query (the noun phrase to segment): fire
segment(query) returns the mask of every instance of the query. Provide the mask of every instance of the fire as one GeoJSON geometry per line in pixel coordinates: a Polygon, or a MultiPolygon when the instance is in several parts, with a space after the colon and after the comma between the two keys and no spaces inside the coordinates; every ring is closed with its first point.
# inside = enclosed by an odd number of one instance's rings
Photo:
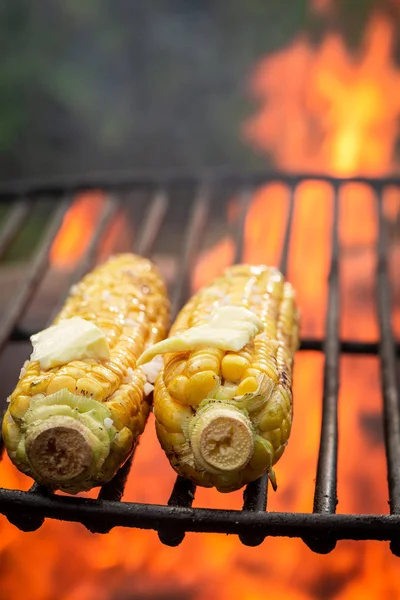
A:
{"type": "MultiPolygon", "coordinates": [[[[65,216],[62,226],[55,239],[50,254],[50,260],[52,267],[60,269],[72,269],[77,266],[87,250],[99,220],[105,208],[107,199],[105,194],[101,191],[94,190],[78,194],[65,216]]],[[[132,242],[132,232],[122,214],[118,213],[111,223],[101,241],[98,256],[100,261],[105,260],[110,253],[126,250],[132,242]]]]}
{"type": "Polygon", "coordinates": [[[94,191],[80,194],[75,199],[71,207],[66,214],[61,228],[53,244],[50,256],[51,264],[56,267],[61,268],[72,268],[77,265],[79,261],[84,255],[95,229],[96,223],[104,206],[105,199],[102,191],[94,191]]]}
{"type": "MultiPolygon", "coordinates": [[[[0,587],[2,598],[21,598],[29,588],[31,600],[75,600],[120,598],[161,597],[229,600],[275,598],[294,600],[334,597],[341,600],[387,598],[399,598],[398,560],[391,555],[387,544],[343,542],[328,556],[314,555],[300,540],[268,539],[258,549],[244,547],[235,537],[188,534],[180,547],[173,549],[160,545],[156,533],[118,529],[103,537],[91,535],[80,526],[49,521],[36,533],[24,534],[1,520],[0,550],[4,567],[0,587]]],[[[273,156],[278,167],[289,171],[324,171],[339,175],[364,174],[379,175],[394,169],[393,152],[400,106],[400,76],[391,58],[392,24],[376,15],[366,31],[363,50],[356,57],[348,53],[339,35],[329,34],[317,49],[302,35],[286,49],[260,62],[253,75],[250,89],[262,104],[257,114],[246,122],[243,133],[252,146],[273,156]]],[[[344,357],[341,362],[339,486],[339,512],[387,512],[387,492],[380,420],[379,364],[375,357],[344,357]]],[[[373,303],[376,229],[373,197],[363,185],[347,185],[340,195],[340,236],[342,248],[341,297],[342,310],[341,335],[346,338],[376,340],[378,332],[373,303]]],[[[323,336],[332,218],[332,192],[327,184],[308,182],[297,189],[288,275],[297,290],[303,317],[302,335],[323,336]]],[[[321,415],[323,358],[320,353],[304,352],[297,354],[294,380],[295,420],[287,452],[277,466],[278,492],[269,494],[268,510],[311,511],[321,415]]],[[[288,205],[287,190],[278,184],[269,184],[255,191],[245,228],[245,259],[254,262],[278,263],[288,205]]],[[[165,504],[175,478],[155,438],[152,418],[139,446],[124,500],[165,504]]],[[[202,255],[192,281],[194,289],[208,281],[234,257],[234,243],[228,233],[219,244],[202,255]]],[[[198,489],[194,505],[221,508],[241,508],[241,493],[222,495],[212,490],[198,489]]],[[[4,460],[1,479],[10,487],[28,488],[29,482],[4,460]]],[[[389,193],[386,208],[394,217],[400,212],[397,198],[389,193]]],[[[64,245],[58,252],[59,261],[69,252],[64,245]]],[[[395,273],[394,256],[400,256],[397,245],[390,264],[395,273]]],[[[237,211],[230,209],[230,220],[237,218],[237,211]]],[[[394,322],[400,323],[398,311],[394,322]]]]}

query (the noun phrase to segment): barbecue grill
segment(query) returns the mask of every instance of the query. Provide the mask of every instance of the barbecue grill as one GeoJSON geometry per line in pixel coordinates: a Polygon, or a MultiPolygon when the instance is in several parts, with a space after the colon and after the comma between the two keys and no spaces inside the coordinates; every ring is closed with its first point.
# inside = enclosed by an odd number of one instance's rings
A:
{"type": "Polygon", "coordinates": [[[108,198],[83,259],[74,273],[71,283],[80,279],[94,264],[99,246],[121,203],[135,208],[132,193],[138,190],[150,199],[138,225],[139,236],[132,249],[141,255],[150,256],[168,215],[180,210],[181,196],[174,191],[183,189],[186,205],[190,208],[185,230],[178,280],[172,291],[173,318],[190,293],[189,277],[199,251],[202,237],[209,223],[213,198],[224,189],[234,193],[239,200],[239,217],[233,233],[236,241],[235,261],[240,262],[243,255],[245,221],[254,187],[278,181],[286,186],[290,195],[279,269],[285,274],[287,270],[297,186],[304,181],[324,181],[331,186],[333,194],[333,217],[328,300],[325,335],[322,339],[302,339],[301,350],[315,350],[323,353],[325,357],[321,431],[313,513],[267,512],[267,475],[245,487],[242,511],[192,508],[196,486],[178,476],[167,505],[152,505],[120,501],[133,457],[123,466],[110,483],[102,487],[96,500],[56,495],[35,483],[29,491],[0,489],[0,512],[22,531],[37,530],[47,518],[83,523],[91,532],[106,533],[116,525],[156,530],[162,543],[173,546],[179,544],[187,532],[212,532],[238,535],[244,545],[257,546],[268,536],[300,537],[316,553],[329,553],[341,539],[390,541],[392,552],[400,557],[400,417],[396,362],[400,347],[395,341],[391,323],[390,283],[388,272],[388,225],[383,210],[383,194],[386,186],[400,186],[400,178],[375,179],[362,177],[342,179],[325,176],[264,173],[239,176],[221,172],[198,176],[176,175],[127,174],[57,181],[37,181],[10,183],[0,186],[0,202],[8,202],[11,208],[0,234],[0,257],[1,259],[31,213],[36,199],[43,198],[57,200],[49,225],[30,263],[29,273],[0,318],[0,350],[14,340],[28,340],[32,332],[20,327],[21,319],[48,268],[50,249],[75,193],[85,190],[100,189],[108,193],[108,198]],[[336,514],[337,493],[339,360],[343,353],[380,355],[381,378],[390,514],[336,514]],[[380,335],[377,344],[339,338],[339,283],[340,253],[338,228],[340,204],[339,197],[341,186],[351,182],[366,184],[375,193],[379,232],[377,244],[376,301],[380,335]]]}

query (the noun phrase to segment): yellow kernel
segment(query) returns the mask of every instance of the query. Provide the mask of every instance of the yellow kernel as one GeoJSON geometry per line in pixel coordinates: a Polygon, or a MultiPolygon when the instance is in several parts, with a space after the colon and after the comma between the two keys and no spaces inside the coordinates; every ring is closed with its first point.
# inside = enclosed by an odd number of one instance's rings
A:
{"type": "Polygon", "coordinates": [[[215,386],[218,381],[217,375],[212,371],[205,371],[194,374],[188,381],[186,387],[187,403],[194,407],[198,406],[201,401],[205,399],[215,386]]]}
{"type": "Polygon", "coordinates": [[[164,426],[167,431],[173,433],[181,433],[185,425],[190,419],[193,413],[191,408],[178,403],[172,399],[164,385],[159,378],[156,383],[155,395],[157,395],[159,400],[154,406],[154,414],[157,421],[164,426]]]}
{"type": "Polygon", "coordinates": [[[221,362],[221,368],[222,376],[226,381],[230,381],[235,383],[239,382],[242,378],[244,373],[249,365],[248,361],[243,357],[236,354],[226,354],[221,362]]]}
{"type": "Polygon", "coordinates": [[[191,355],[187,363],[187,373],[189,377],[199,372],[212,371],[218,375],[220,370],[220,362],[224,353],[222,350],[213,348],[208,348],[206,349],[198,350],[191,353],[191,355]]]}
{"type": "Polygon", "coordinates": [[[245,379],[239,384],[236,395],[239,396],[244,395],[248,393],[254,393],[258,389],[258,385],[257,381],[255,377],[248,377],[245,379]]]}
{"type": "Polygon", "coordinates": [[[123,427],[122,430],[117,433],[114,437],[111,446],[111,451],[124,452],[129,452],[132,445],[133,440],[133,436],[131,432],[127,427],[123,427]]]}
{"type": "Polygon", "coordinates": [[[46,391],[49,384],[52,380],[54,378],[54,374],[50,374],[43,377],[34,378],[28,385],[28,395],[32,396],[36,394],[42,393],[46,391]]]}
{"type": "Polygon", "coordinates": [[[30,396],[20,395],[13,400],[10,405],[9,410],[10,414],[14,419],[18,420],[22,419],[29,408],[30,404],[30,396]]]}
{"type": "Polygon", "coordinates": [[[187,385],[188,379],[185,375],[180,375],[173,378],[167,386],[168,391],[172,397],[178,401],[183,404],[187,404],[188,402],[186,392],[187,385]]]}
{"type": "Polygon", "coordinates": [[[104,395],[102,386],[98,383],[88,378],[82,378],[77,381],[76,385],[76,389],[77,393],[82,395],[86,397],[92,397],[97,400],[101,400],[104,395]]]}
{"type": "Polygon", "coordinates": [[[72,378],[76,381],[86,375],[86,371],[80,368],[69,365],[68,364],[67,366],[58,372],[61,374],[65,374],[72,378]]]}
{"type": "Polygon", "coordinates": [[[47,395],[49,395],[59,391],[63,389],[67,389],[71,392],[75,392],[76,384],[76,379],[66,375],[58,375],[60,376],[55,376],[48,386],[47,391],[47,395]]]}
{"type": "Polygon", "coordinates": [[[114,373],[109,369],[103,366],[103,365],[99,365],[94,367],[93,366],[92,373],[98,375],[103,379],[113,384],[117,382],[118,378],[115,373],[114,373]]]}
{"type": "Polygon", "coordinates": [[[87,373],[89,369],[89,365],[86,362],[82,361],[73,361],[68,364],[67,366],[70,368],[73,367],[84,371],[84,373],[87,373]]]}
{"type": "Polygon", "coordinates": [[[128,402],[124,402],[121,396],[107,402],[106,405],[110,412],[113,423],[117,430],[120,430],[129,425],[130,420],[132,416],[128,402]]]}

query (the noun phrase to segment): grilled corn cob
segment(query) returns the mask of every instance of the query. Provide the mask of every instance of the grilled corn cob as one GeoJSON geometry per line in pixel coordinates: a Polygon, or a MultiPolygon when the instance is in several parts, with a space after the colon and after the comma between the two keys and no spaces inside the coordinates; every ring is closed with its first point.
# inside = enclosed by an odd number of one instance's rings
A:
{"type": "Polygon", "coordinates": [[[158,438],[174,469],[181,475],[190,479],[198,485],[217,488],[221,491],[232,491],[257,478],[267,471],[274,487],[276,483],[272,467],[280,458],[287,444],[292,424],[292,400],[291,383],[294,354],[298,344],[298,312],[296,307],[294,290],[277,269],[264,266],[234,265],[211,285],[199,291],[180,312],[171,330],[170,338],[147,350],[137,362],[143,364],[159,353],[165,353],[164,366],[157,379],[154,394],[154,409],[158,438]]]}
{"type": "Polygon", "coordinates": [[[44,370],[39,360],[26,361],[3,421],[3,435],[8,454],[15,465],[22,471],[48,487],[74,493],[108,482],[117,469],[128,457],[138,436],[142,433],[150,408],[147,395],[154,388],[146,380],[144,372],[136,367],[136,361],[147,345],[157,342],[166,335],[169,322],[169,304],[164,285],[158,272],[149,260],[130,254],[123,254],[111,258],[86,276],[79,284],[74,286],[55,324],[68,324],[67,320],[79,317],[97,326],[108,344],[109,354],[108,359],[84,358],[44,370]]]}

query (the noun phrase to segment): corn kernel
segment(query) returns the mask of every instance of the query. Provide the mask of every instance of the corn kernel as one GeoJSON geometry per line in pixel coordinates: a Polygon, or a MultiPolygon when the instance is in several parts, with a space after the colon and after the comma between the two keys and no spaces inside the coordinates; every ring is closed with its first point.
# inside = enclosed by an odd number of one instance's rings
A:
{"type": "Polygon", "coordinates": [[[10,404],[9,410],[11,415],[14,419],[19,420],[23,418],[30,406],[30,396],[20,395],[14,399],[10,404]]]}
{"type": "Polygon", "coordinates": [[[222,377],[227,381],[238,383],[242,378],[244,373],[249,365],[248,361],[244,358],[236,354],[226,354],[221,362],[221,369],[222,377]]]}
{"type": "Polygon", "coordinates": [[[188,404],[188,398],[186,392],[187,387],[188,379],[185,375],[180,375],[173,378],[167,386],[168,391],[172,397],[182,404],[188,404]]]}
{"type": "Polygon", "coordinates": [[[48,386],[47,391],[47,395],[50,395],[63,389],[66,389],[73,393],[76,387],[76,380],[70,376],[64,375],[58,375],[60,376],[55,376],[48,386]]]}
{"type": "Polygon", "coordinates": [[[260,417],[259,427],[262,432],[270,431],[275,429],[281,427],[282,423],[284,417],[282,408],[278,402],[273,400],[268,403],[261,413],[261,419],[260,417]]]}
{"type": "Polygon", "coordinates": [[[242,381],[239,385],[237,391],[237,396],[241,396],[249,393],[253,393],[257,391],[259,385],[255,377],[248,377],[242,381]]]}
{"type": "Polygon", "coordinates": [[[218,378],[213,371],[203,371],[192,376],[188,381],[186,387],[187,403],[194,407],[199,405],[202,400],[204,400],[213,389],[218,382],[218,378]]]}
{"type": "Polygon", "coordinates": [[[254,449],[252,458],[250,460],[249,464],[251,468],[259,472],[261,472],[267,469],[271,466],[274,454],[274,450],[272,444],[268,441],[259,436],[257,436],[254,443],[254,449]]]}
{"type": "Polygon", "coordinates": [[[80,394],[87,397],[92,397],[100,401],[103,397],[103,390],[102,386],[98,383],[88,378],[82,378],[77,381],[76,386],[76,390],[77,394],[80,394]]]}

